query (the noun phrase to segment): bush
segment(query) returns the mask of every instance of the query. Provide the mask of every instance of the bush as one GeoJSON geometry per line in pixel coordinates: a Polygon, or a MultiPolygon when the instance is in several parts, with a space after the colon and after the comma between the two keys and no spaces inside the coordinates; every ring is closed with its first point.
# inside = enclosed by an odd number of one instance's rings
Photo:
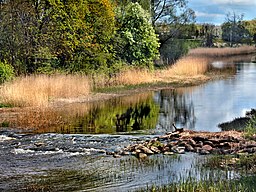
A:
{"type": "Polygon", "coordinates": [[[256,133],[256,116],[253,116],[249,121],[245,129],[245,136],[250,138],[251,137],[255,135],[256,133]]]}
{"type": "Polygon", "coordinates": [[[0,60],[0,84],[4,83],[6,81],[11,80],[14,76],[14,72],[13,67],[5,62],[1,62],[0,60]]]}

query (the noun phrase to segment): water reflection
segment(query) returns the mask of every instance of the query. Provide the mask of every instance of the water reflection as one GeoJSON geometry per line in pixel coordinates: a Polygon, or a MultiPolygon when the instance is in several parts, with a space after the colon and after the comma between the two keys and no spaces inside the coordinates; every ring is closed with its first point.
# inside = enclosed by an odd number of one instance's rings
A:
{"type": "Polygon", "coordinates": [[[196,120],[196,118],[194,114],[194,107],[193,102],[189,96],[184,94],[184,89],[171,89],[167,90],[162,90],[156,93],[155,96],[155,101],[160,104],[159,120],[157,125],[157,129],[162,130],[169,131],[173,130],[172,123],[174,123],[179,126],[185,127],[190,129],[194,129],[196,120]]]}
{"type": "MultiPolygon", "coordinates": [[[[9,118],[8,122],[11,127],[31,128],[36,130],[35,133],[52,132],[71,134],[79,134],[83,133],[100,134],[122,132],[130,132],[154,129],[157,123],[159,110],[159,106],[155,104],[153,97],[153,92],[148,92],[146,93],[138,94],[131,96],[116,98],[110,100],[106,102],[82,103],[70,104],[58,108],[36,109],[25,109],[21,112],[17,113],[10,113],[8,117],[13,116],[13,118],[9,118]]],[[[6,121],[5,119],[0,119],[0,123],[6,121]]]]}
{"type": "Polygon", "coordinates": [[[100,134],[122,132],[134,133],[141,132],[145,134],[152,133],[162,134],[168,131],[173,131],[172,122],[178,127],[184,127],[190,129],[209,131],[221,131],[217,126],[220,123],[228,121],[240,116],[244,116],[246,111],[256,107],[255,92],[254,88],[256,80],[256,63],[235,63],[242,57],[225,62],[236,66],[236,75],[229,78],[210,82],[200,86],[175,89],[168,89],[152,92],[148,92],[112,99],[104,102],[82,103],[71,104],[52,109],[29,109],[23,109],[19,113],[10,112],[9,117],[0,117],[0,124],[7,124],[11,127],[23,127],[35,129],[39,133],[46,132],[69,133],[85,133],[100,134]]]}

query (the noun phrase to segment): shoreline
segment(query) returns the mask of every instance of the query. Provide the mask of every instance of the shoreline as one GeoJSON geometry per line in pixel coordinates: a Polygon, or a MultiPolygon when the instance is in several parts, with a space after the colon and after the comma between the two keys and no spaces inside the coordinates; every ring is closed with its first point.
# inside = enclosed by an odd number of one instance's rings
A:
{"type": "Polygon", "coordinates": [[[68,98],[57,98],[50,102],[50,106],[48,107],[53,107],[66,104],[77,103],[88,103],[92,102],[105,101],[118,97],[127,96],[143,92],[155,91],[167,89],[173,89],[185,87],[199,86],[208,82],[227,78],[234,76],[234,74],[222,73],[224,74],[218,73],[220,74],[210,74],[209,72],[209,74],[197,76],[198,77],[190,77],[192,78],[184,77],[183,79],[179,77],[179,78],[167,81],[162,81],[151,83],[141,84],[133,86],[115,86],[102,89],[100,89],[97,91],[91,93],[87,96],[68,98]]]}

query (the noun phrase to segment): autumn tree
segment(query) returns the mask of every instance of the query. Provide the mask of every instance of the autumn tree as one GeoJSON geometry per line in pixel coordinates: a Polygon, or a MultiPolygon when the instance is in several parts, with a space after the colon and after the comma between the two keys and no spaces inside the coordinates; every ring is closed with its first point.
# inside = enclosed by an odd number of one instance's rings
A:
{"type": "Polygon", "coordinates": [[[249,33],[251,37],[255,44],[256,44],[256,19],[251,20],[243,21],[243,24],[246,30],[248,30],[249,33]]]}
{"type": "Polygon", "coordinates": [[[114,27],[115,19],[112,4],[107,0],[68,0],[64,1],[56,0],[49,0],[52,7],[51,20],[55,30],[52,35],[55,39],[54,44],[54,54],[56,54],[62,66],[72,71],[95,69],[100,68],[107,63],[107,59],[109,58],[108,43],[114,33],[115,28],[114,27]]]}
{"type": "Polygon", "coordinates": [[[33,54],[35,38],[33,30],[34,23],[33,20],[33,15],[32,17],[33,11],[31,5],[28,1],[16,0],[16,1],[12,0],[1,3],[0,10],[0,58],[2,61],[5,60],[9,63],[13,65],[17,73],[21,73],[27,70],[26,66],[22,64],[29,62],[28,61],[29,57],[33,54]]]}
{"type": "Polygon", "coordinates": [[[113,59],[109,50],[111,49],[109,42],[115,31],[115,15],[113,10],[113,6],[109,0],[26,0],[9,0],[1,3],[0,22],[1,20],[0,31],[0,60],[6,60],[12,64],[18,73],[28,73],[50,71],[55,69],[59,69],[71,72],[75,71],[100,68],[106,64],[108,59],[113,59]]]}

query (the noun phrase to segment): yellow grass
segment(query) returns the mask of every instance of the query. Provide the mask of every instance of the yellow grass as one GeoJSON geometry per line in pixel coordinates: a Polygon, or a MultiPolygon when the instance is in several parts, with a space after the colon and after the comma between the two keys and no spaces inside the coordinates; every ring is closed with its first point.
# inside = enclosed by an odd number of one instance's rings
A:
{"type": "Polygon", "coordinates": [[[95,88],[100,88],[108,86],[136,85],[138,84],[151,83],[159,81],[164,82],[188,82],[192,79],[197,79],[202,80],[206,78],[204,74],[210,70],[209,64],[217,57],[230,56],[254,52],[256,47],[243,46],[245,47],[233,48],[199,48],[191,50],[187,56],[180,59],[173,65],[166,69],[152,72],[147,70],[130,68],[132,69],[127,69],[115,75],[111,78],[105,75],[97,75],[90,77],[75,75],[53,75],[49,76],[45,75],[37,75],[17,78],[16,80],[0,87],[0,103],[10,104],[16,106],[48,106],[53,99],[65,98],[69,99],[83,97],[89,95],[92,87],[95,88]]]}
{"type": "Polygon", "coordinates": [[[35,76],[28,76],[19,78],[12,82],[4,85],[3,86],[0,91],[1,97],[1,102],[16,106],[47,106],[50,100],[56,98],[63,98],[83,96],[90,94],[90,86],[89,82],[87,78],[83,76],[73,75],[55,75],[51,76],[43,75],[37,75],[35,76]]]}
{"type": "Polygon", "coordinates": [[[209,63],[210,61],[206,58],[193,57],[189,56],[190,57],[184,57],[179,60],[173,65],[161,73],[163,78],[170,78],[176,76],[185,76],[190,77],[194,76],[203,75],[209,70],[209,63]]]}
{"type": "Polygon", "coordinates": [[[137,69],[131,69],[122,72],[116,75],[113,79],[112,85],[136,85],[146,83],[151,83],[155,81],[154,74],[154,73],[147,70],[137,69]]]}
{"type": "Polygon", "coordinates": [[[201,56],[208,57],[221,57],[237,55],[242,54],[247,54],[252,53],[256,51],[256,48],[253,46],[244,46],[240,47],[234,48],[229,47],[221,48],[200,48],[192,49],[190,50],[188,55],[198,57],[203,57],[201,56]]]}

